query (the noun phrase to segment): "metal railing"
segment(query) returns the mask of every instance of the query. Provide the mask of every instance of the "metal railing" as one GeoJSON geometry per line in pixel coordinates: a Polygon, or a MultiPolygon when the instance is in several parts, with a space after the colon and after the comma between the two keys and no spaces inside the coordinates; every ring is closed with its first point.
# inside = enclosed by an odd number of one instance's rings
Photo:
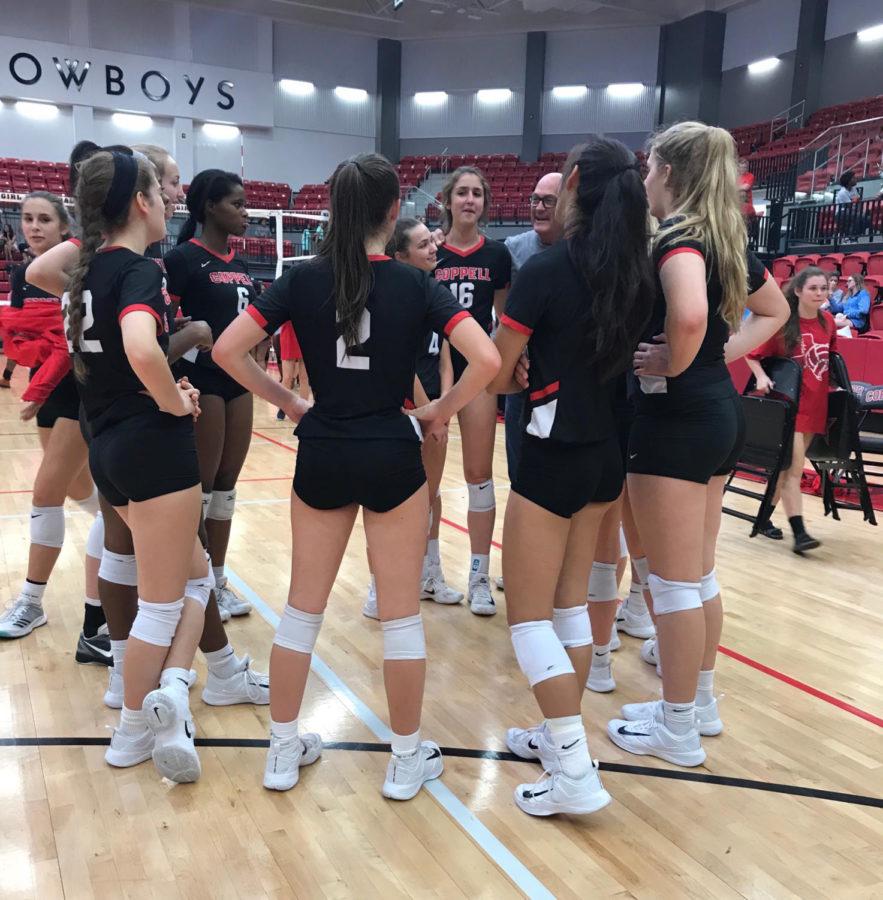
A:
{"type": "Polygon", "coordinates": [[[822,247],[834,253],[844,247],[857,244],[869,244],[883,237],[883,198],[878,197],[847,204],[826,203],[794,206],[785,213],[783,234],[782,253],[798,252],[813,247],[822,247]]]}
{"type": "Polygon", "coordinates": [[[802,127],[804,119],[806,100],[801,100],[774,116],[770,123],[770,142],[782,137],[795,128],[802,127]]]}

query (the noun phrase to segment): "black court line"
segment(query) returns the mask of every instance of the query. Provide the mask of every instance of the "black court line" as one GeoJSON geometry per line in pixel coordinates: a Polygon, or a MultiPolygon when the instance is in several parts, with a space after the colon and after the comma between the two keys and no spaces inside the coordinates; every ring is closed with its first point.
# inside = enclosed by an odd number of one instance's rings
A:
{"type": "MultiPolygon", "coordinates": [[[[883,798],[873,797],[800,786],[691,771],[662,769],[618,763],[599,762],[600,771],[731,787],[845,803],[883,809],[883,798]]],[[[97,737],[39,737],[35,738],[0,738],[0,747],[31,747],[108,746],[111,738],[97,737]]],[[[443,756],[524,763],[531,763],[510,752],[450,747],[441,747],[443,756]]],[[[196,746],[215,748],[245,748],[266,749],[269,745],[268,739],[228,738],[195,738],[196,746]]],[[[323,743],[323,750],[344,750],[348,751],[390,753],[390,745],[377,742],[354,742],[337,741],[323,743]]]]}

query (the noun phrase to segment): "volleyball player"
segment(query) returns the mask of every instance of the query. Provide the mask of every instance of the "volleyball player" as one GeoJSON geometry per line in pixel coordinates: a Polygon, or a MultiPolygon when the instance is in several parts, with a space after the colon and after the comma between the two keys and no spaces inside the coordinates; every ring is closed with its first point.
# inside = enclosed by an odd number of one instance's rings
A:
{"type": "MultiPolygon", "coordinates": [[[[280,371],[280,382],[289,390],[293,390],[297,385],[297,392],[304,400],[309,398],[310,388],[302,353],[293,328],[288,321],[279,331],[278,335],[280,371]]],[[[277,420],[283,421],[285,417],[284,411],[280,409],[277,413],[277,420]]]]}
{"type": "Polygon", "coordinates": [[[384,255],[400,209],[400,187],[394,168],[381,156],[366,153],[341,163],[330,180],[331,221],[317,258],[291,268],[217,340],[213,354],[218,363],[249,390],[282,409],[298,426],[299,449],[292,490],[292,580],[287,604],[275,637],[271,660],[271,738],[263,786],[285,791],[297,784],[300,766],[314,762],[321,753],[321,738],[315,734],[299,734],[298,719],[312,654],[326,607],[360,505],[375,574],[384,648],[384,673],[392,733],[392,754],[382,792],[386,797],[403,800],[415,796],[425,781],[441,776],[443,765],[438,744],[420,739],[420,718],[425,677],[425,643],[418,599],[421,560],[425,551],[429,503],[416,423],[401,408],[412,399],[416,355],[428,329],[445,334],[468,361],[460,379],[445,395],[416,411],[427,439],[443,430],[448,419],[482,390],[499,368],[499,355],[470,315],[427,274],[384,255]],[[249,355],[250,349],[287,320],[293,323],[313,382],[316,404],[311,407],[261,370],[249,355]]]}
{"type": "MultiPolygon", "coordinates": [[[[48,621],[42,603],[47,583],[60,554],[65,535],[64,497],[69,496],[85,511],[95,516],[87,541],[85,607],[83,624],[76,652],[77,661],[112,664],[108,636],[98,633],[105,621],[98,596],[97,577],[103,539],[103,522],[98,511],[97,495],[88,469],[87,448],[79,429],[79,400],[64,334],[60,297],[34,287],[25,280],[25,266],[12,270],[10,307],[3,319],[7,352],[31,368],[31,379],[21,398],[26,402],[20,417],[25,421],[36,418],[43,455],[34,483],[30,521],[30,544],[27,574],[16,600],[0,618],[0,638],[21,638],[48,621]]],[[[22,231],[35,260],[68,238],[70,227],[69,217],[60,197],[42,190],[27,195],[21,203],[22,231]]]]}
{"type": "MultiPolygon", "coordinates": [[[[178,236],[178,246],[164,256],[169,293],[184,315],[209,323],[214,340],[255,298],[255,288],[245,263],[228,245],[229,236],[243,236],[249,222],[244,188],[238,175],[211,168],[195,175],[187,194],[188,219],[178,236]],[[199,239],[195,237],[197,225],[202,225],[199,239]]],[[[236,484],[250,445],[253,416],[253,396],[213,362],[209,351],[187,353],[175,369],[200,390],[202,414],[195,425],[202,481],[203,511],[218,603],[234,617],[251,611],[251,604],[237,596],[227,584],[224,568],[235,506],[236,484]]]]}
{"type": "MultiPolygon", "coordinates": [[[[421,578],[420,600],[431,600],[446,605],[455,605],[463,600],[464,595],[447,585],[441,566],[439,544],[439,537],[442,508],[441,494],[439,490],[446,457],[447,440],[426,440],[421,449],[429,490],[430,504],[429,533],[421,578]]],[[[424,337],[417,360],[414,388],[416,402],[419,407],[437,399],[452,387],[453,381],[450,347],[444,336],[430,329],[424,337]]],[[[437,261],[436,246],[426,225],[413,218],[402,218],[397,221],[394,233],[386,252],[397,260],[427,272],[433,272],[437,261]]],[[[379,618],[375,584],[373,576],[368,595],[363,607],[363,613],[372,618],[379,618]]]]}
{"type": "Polygon", "coordinates": [[[747,236],[738,194],[735,145],[728,131],[691,121],[673,126],[652,139],[646,184],[651,213],[661,222],[653,241],[653,260],[657,275],[656,303],[648,335],[662,335],[661,350],[643,342],[635,354],[635,370],[640,379],[628,458],[629,496],[649,567],[648,581],[658,635],[657,648],[662,669],[663,700],[624,706],[622,719],[608,723],[608,737],[621,748],[640,755],[653,755],[679,765],[696,766],[706,760],[699,734],[717,734],[722,728],[713,691],[714,664],[724,616],[714,566],[725,478],[738,458],[745,432],[740,400],[725,362],[740,357],[773,335],[788,317],[788,304],[758,259],[746,250],[747,236]],[[752,315],[741,321],[746,303],[752,315]]]}
{"type": "Polygon", "coordinates": [[[593,557],[602,520],[622,492],[624,473],[614,413],[614,386],[630,362],[632,351],[651,312],[653,282],[647,254],[647,202],[635,156],[619,141],[597,138],[573,149],[565,166],[556,214],[564,227],[564,239],[525,262],[507,300],[496,339],[503,367],[488,389],[508,394],[521,389],[513,375],[526,346],[530,358],[528,399],[523,416],[524,438],[504,521],[503,566],[510,631],[517,661],[532,687],[546,721],[534,729],[510,729],[506,742],[520,757],[540,759],[548,774],[537,783],[517,786],[514,802],[528,814],[590,813],[610,803],[590,758],[579,702],[589,672],[591,639],[586,599],[592,584],[596,595],[611,599],[597,582],[612,579],[593,568],[593,557]]]}
{"type": "MultiPolygon", "coordinates": [[[[502,310],[511,277],[511,256],[503,243],[488,239],[480,232],[479,226],[487,221],[491,198],[490,187],[480,171],[472,167],[460,167],[454,171],[442,189],[442,226],[446,234],[444,243],[439,246],[435,279],[449,288],[462,308],[468,310],[489,335],[492,329],[494,310],[502,310]]],[[[496,611],[489,580],[489,556],[493,533],[496,506],[492,467],[497,417],[497,398],[482,393],[458,414],[462,444],[464,471],[468,494],[468,526],[471,550],[468,596],[471,611],[478,615],[494,615],[496,611]]],[[[466,361],[453,349],[452,356],[454,378],[460,378],[466,361]]]]}

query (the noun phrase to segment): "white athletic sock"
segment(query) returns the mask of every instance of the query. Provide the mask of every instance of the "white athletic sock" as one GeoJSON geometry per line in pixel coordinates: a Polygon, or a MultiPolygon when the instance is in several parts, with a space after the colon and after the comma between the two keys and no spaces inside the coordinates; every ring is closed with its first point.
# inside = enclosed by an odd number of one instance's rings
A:
{"type": "Polygon", "coordinates": [[[399,756],[408,756],[416,752],[420,744],[420,734],[419,729],[412,734],[408,735],[399,735],[392,732],[391,743],[392,753],[399,756]]]}
{"type": "Polygon", "coordinates": [[[26,579],[23,583],[19,595],[19,600],[25,600],[29,603],[42,607],[42,600],[47,586],[45,583],[39,584],[33,582],[26,579]]]}
{"type": "Polygon", "coordinates": [[[479,575],[488,575],[489,571],[489,554],[472,554],[470,561],[470,581],[474,580],[479,575]]]}
{"type": "Polygon", "coordinates": [[[203,654],[210,672],[217,677],[222,678],[226,678],[230,677],[236,673],[240,667],[241,662],[234,652],[232,647],[229,643],[223,648],[216,651],[207,652],[203,654]]]}
{"type": "Polygon", "coordinates": [[[227,579],[224,573],[225,569],[224,565],[219,566],[212,566],[212,570],[216,583],[217,590],[222,588],[227,584],[227,579]]]}
{"type": "Polygon", "coordinates": [[[121,712],[119,730],[125,734],[134,735],[142,732],[147,728],[144,718],[144,712],[140,709],[134,711],[123,706],[121,712]]]}
{"type": "Polygon", "coordinates": [[[674,734],[679,735],[687,734],[695,728],[695,703],[670,703],[663,700],[664,720],[665,727],[674,734]]]}
{"type": "Polygon", "coordinates": [[[550,742],[554,747],[563,772],[567,777],[577,779],[587,774],[592,767],[583,720],[580,715],[548,718],[546,722],[550,742]]]}
{"type": "Polygon", "coordinates": [[[610,666],[610,643],[603,645],[594,644],[591,662],[591,668],[604,668],[610,666]]]}
{"type": "Polygon", "coordinates": [[[440,558],[439,539],[429,539],[427,543],[427,550],[426,557],[431,564],[440,564],[440,558]]]}
{"type": "Polygon", "coordinates": [[[700,671],[697,688],[696,701],[696,706],[706,706],[713,702],[714,698],[714,670],[700,671]]]}
{"type": "Polygon", "coordinates": [[[162,671],[160,679],[160,687],[171,689],[178,697],[182,697],[189,707],[189,670],[183,668],[169,667],[162,671]]]}
{"type": "Polygon", "coordinates": [[[642,588],[639,582],[632,581],[629,590],[629,594],[627,599],[628,611],[635,615],[642,615],[647,613],[648,611],[642,588]]]}
{"type": "Polygon", "coordinates": [[[100,599],[92,598],[91,599],[87,594],[84,598],[85,605],[95,607],[100,607],[101,603],[100,599]]]}
{"type": "Polygon", "coordinates": [[[296,717],[295,719],[289,722],[277,722],[271,719],[271,735],[281,741],[290,740],[298,736],[298,721],[296,717]]]}
{"type": "Polygon", "coordinates": [[[123,670],[123,666],[127,643],[127,640],[120,641],[110,640],[110,647],[113,658],[113,665],[117,672],[121,674],[123,670]]]}

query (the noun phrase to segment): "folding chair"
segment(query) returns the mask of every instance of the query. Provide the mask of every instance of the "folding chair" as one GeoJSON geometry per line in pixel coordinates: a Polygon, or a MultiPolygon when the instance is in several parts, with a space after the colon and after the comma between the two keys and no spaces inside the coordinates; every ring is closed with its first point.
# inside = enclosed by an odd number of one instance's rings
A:
{"type": "Polygon", "coordinates": [[[751,537],[756,536],[761,526],[771,515],[775,490],[781,472],[790,462],[803,373],[798,363],[791,359],[773,357],[761,360],[761,365],[775,385],[767,396],[752,395],[757,381],[752,375],[741,398],[746,424],[746,438],[739,460],[727,480],[724,490],[761,501],[755,516],[724,505],[723,512],[752,523],[751,537]],[[734,478],[741,474],[766,482],[762,492],[733,484],[734,478]]]}

